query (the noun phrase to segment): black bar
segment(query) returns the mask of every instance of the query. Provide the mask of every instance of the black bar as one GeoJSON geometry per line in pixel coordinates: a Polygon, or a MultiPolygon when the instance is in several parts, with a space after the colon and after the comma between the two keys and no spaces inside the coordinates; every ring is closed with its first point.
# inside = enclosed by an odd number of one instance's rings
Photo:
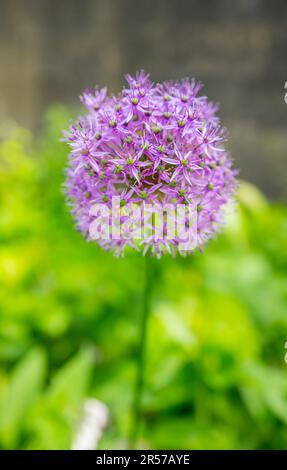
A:
{"type": "Polygon", "coordinates": [[[287,463],[287,453],[285,450],[239,451],[218,451],[162,450],[112,451],[108,450],[94,451],[28,451],[10,451],[4,450],[0,452],[0,468],[7,468],[3,466],[14,464],[25,465],[25,463],[35,463],[38,465],[58,463],[69,464],[69,463],[82,466],[87,462],[94,467],[98,465],[115,465],[121,468],[130,468],[134,465],[150,466],[167,465],[175,467],[180,466],[200,466],[208,464],[211,465],[228,465],[229,468],[247,463],[254,463],[263,462],[266,464],[277,464],[279,462],[287,463]]]}

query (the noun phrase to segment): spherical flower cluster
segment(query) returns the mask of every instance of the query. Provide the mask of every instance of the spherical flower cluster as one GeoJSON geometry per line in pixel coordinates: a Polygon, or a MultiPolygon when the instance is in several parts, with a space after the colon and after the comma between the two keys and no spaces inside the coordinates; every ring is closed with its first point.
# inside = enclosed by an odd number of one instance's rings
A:
{"type": "MultiPolygon", "coordinates": [[[[202,85],[193,80],[185,79],[180,82],[168,82],[154,85],[150,80],[148,75],[141,71],[134,77],[126,75],[128,86],[118,95],[107,96],[106,88],[85,91],[80,99],[89,112],[73,124],[65,135],[71,149],[66,182],[66,195],[79,230],[89,239],[91,225],[97,216],[96,212],[90,210],[93,205],[101,203],[111,207],[113,197],[117,196],[120,201],[121,214],[119,220],[131,221],[132,217],[126,209],[132,203],[142,206],[149,204],[157,211],[169,204],[186,204],[197,214],[196,237],[196,245],[199,249],[217,232],[222,221],[223,208],[232,197],[236,187],[235,172],[232,168],[230,158],[224,149],[225,133],[216,114],[217,106],[208,101],[207,97],[198,95],[202,85]]],[[[177,231],[173,238],[167,238],[165,228],[160,236],[151,231],[149,236],[141,239],[133,237],[100,237],[96,240],[103,248],[114,251],[116,254],[123,253],[126,246],[160,255],[166,252],[174,254],[178,251],[180,241],[177,231]]],[[[128,233],[133,233],[130,224],[128,233]]],[[[186,227],[189,221],[185,220],[186,227]]]]}

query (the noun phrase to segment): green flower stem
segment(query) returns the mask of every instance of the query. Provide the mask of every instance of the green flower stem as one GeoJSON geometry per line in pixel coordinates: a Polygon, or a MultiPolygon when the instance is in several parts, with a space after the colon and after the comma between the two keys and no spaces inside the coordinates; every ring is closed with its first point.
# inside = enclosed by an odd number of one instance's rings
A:
{"type": "Polygon", "coordinates": [[[152,259],[148,254],[144,258],[144,279],[141,314],[140,322],[139,341],[137,359],[137,365],[136,378],[132,409],[132,420],[130,438],[130,449],[135,449],[136,446],[142,419],[142,400],[145,378],[146,356],[148,325],[148,321],[150,314],[153,270],[152,269],[152,259]]]}

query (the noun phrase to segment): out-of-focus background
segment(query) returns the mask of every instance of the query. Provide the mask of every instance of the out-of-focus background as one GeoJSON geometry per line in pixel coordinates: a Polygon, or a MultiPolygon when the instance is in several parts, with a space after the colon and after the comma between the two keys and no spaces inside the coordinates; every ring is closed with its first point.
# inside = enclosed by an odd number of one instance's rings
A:
{"type": "Polygon", "coordinates": [[[284,101],[284,86],[287,79],[287,4],[285,0],[238,0],[234,2],[227,0],[211,0],[204,2],[197,0],[60,0],[0,0],[0,52],[1,62],[0,85],[0,116],[13,118],[20,124],[36,130],[41,127],[43,111],[52,103],[62,103],[74,106],[78,104],[77,98],[84,88],[98,84],[116,92],[123,84],[123,75],[144,68],[157,81],[187,77],[195,77],[205,84],[204,90],[211,99],[221,103],[221,116],[230,133],[230,148],[241,171],[241,176],[255,182],[266,194],[274,199],[286,197],[287,176],[284,160],[287,153],[286,108],[284,101]]]}
{"type": "Polygon", "coordinates": [[[78,96],[86,86],[107,85],[115,93],[123,84],[123,74],[145,68],[155,81],[191,76],[204,81],[207,96],[221,103],[220,115],[229,132],[229,148],[245,182],[241,184],[236,212],[228,221],[222,234],[201,254],[174,260],[166,258],[156,263],[156,278],[149,335],[147,377],[140,445],[147,448],[252,449],[287,447],[287,283],[286,128],[287,106],[284,101],[287,72],[287,3],[283,0],[194,1],[190,0],[135,1],[129,0],[0,0],[0,362],[0,449],[126,448],[135,371],[143,260],[135,254],[119,260],[87,243],[76,233],[65,205],[61,188],[67,149],[59,140],[62,130],[79,110],[78,96]]]}

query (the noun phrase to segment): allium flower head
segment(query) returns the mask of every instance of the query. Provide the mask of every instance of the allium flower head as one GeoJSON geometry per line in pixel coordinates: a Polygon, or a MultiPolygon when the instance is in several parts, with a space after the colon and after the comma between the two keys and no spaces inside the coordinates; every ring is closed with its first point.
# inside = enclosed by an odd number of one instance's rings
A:
{"type": "MultiPolygon", "coordinates": [[[[142,70],[134,77],[126,75],[128,86],[118,95],[108,96],[106,88],[85,91],[80,99],[87,109],[86,115],[73,124],[65,135],[71,149],[67,173],[66,192],[71,211],[77,223],[77,228],[91,240],[91,227],[95,221],[99,222],[103,214],[94,208],[102,204],[111,209],[115,198],[119,201],[118,223],[121,227],[121,236],[97,236],[97,242],[105,249],[112,250],[117,254],[124,252],[126,246],[161,255],[166,252],[174,254],[179,251],[182,238],[177,225],[173,236],[167,236],[168,231],[166,221],[162,222],[162,232],[155,231],[150,222],[146,237],[136,236],[132,224],[146,220],[146,213],[163,214],[163,208],[184,205],[196,215],[196,231],[192,233],[196,240],[194,245],[200,249],[218,230],[223,220],[223,208],[232,197],[236,187],[235,172],[231,166],[231,160],[224,148],[225,133],[216,114],[217,106],[207,100],[207,96],[198,96],[202,85],[194,80],[185,79],[180,82],[168,82],[154,85],[142,70]],[[137,213],[130,211],[131,204],[141,209],[137,213]]],[[[185,227],[191,225],[189,211],[183,218],[185,227]]]]}

